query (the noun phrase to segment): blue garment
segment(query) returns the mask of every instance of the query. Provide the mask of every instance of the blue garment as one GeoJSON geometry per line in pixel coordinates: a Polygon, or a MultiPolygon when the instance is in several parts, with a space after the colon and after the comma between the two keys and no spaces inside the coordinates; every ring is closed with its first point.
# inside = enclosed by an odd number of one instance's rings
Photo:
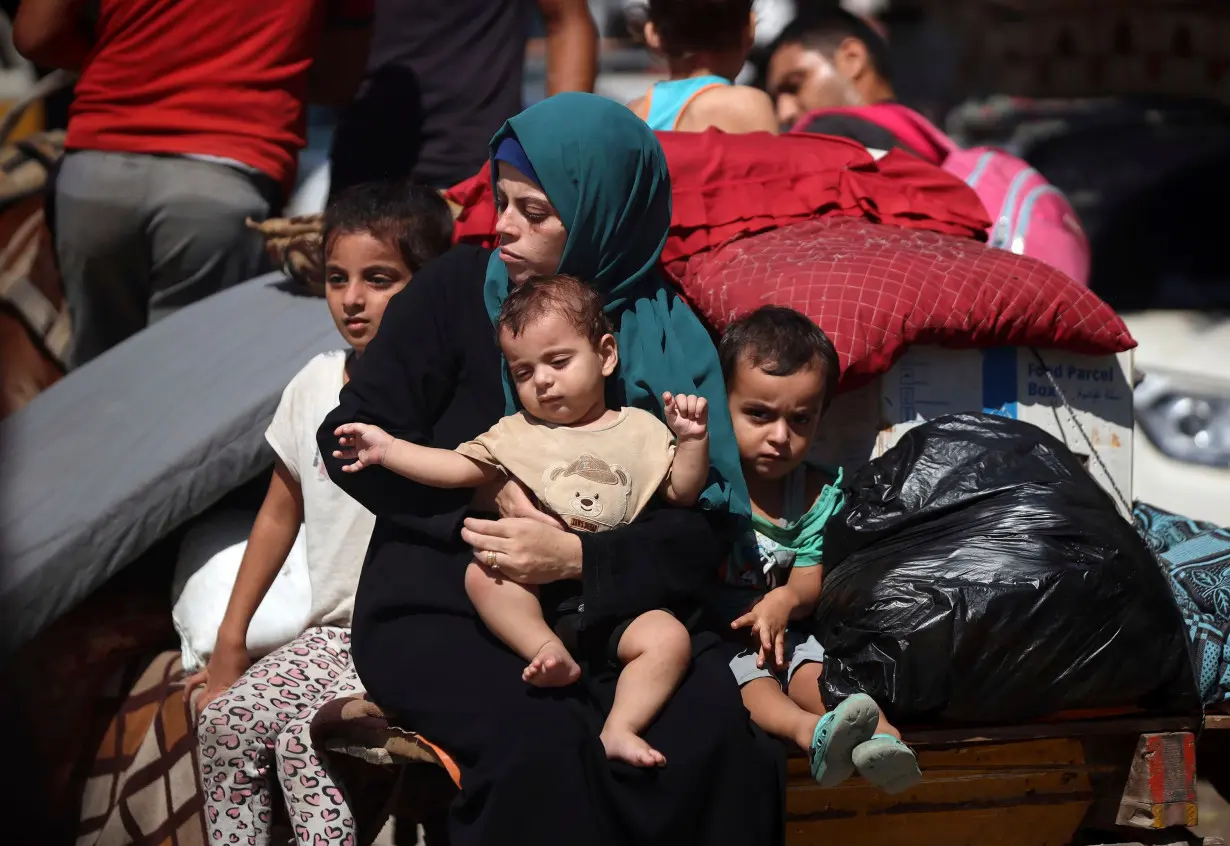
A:
{"type": "Polygon", "coordinates": [[[1230,530],[1175,515],[1144,503],[1136,502],[1133,513],[1136,526],[1162,564],[1187,628],[1193,662],[1203,702],[1208,707],[1223,707],[1230,703],[1230,530]]]}
{"type": "Polygon", "coordinates": [[[657,131],[672,131],[682,111],[695,94],[705,87],[716,85],[731,85],[730,81],[722,77],[713,75],[655,83],[650,92],[648,115],[645,120],[650,129],[657,131]]]}
{"type": "Polygon", "coordinates": [[[493,157],[496,162],[504,161],[516,168],[536,185],[541,186],[541,182],[533,168],[526,153],[518,141],[512,137],[506,137],[500,144],[493,157]]]}

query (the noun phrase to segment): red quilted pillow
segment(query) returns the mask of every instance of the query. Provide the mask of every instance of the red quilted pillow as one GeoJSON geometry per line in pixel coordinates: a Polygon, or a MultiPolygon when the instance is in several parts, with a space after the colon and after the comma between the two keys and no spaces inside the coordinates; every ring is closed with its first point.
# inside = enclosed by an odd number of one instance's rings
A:
{"type": "Polygon", "coordinates": [[[1041,262],[961,238],[871,222],[856,218],[835,216],[799,222],[727,244],[716,251],[692,257],[681,282],[685,294],[710,325],[720,331],[734,319],[766,304],[787,305],[807,314],[832,338],[843,364],[842,390],[852,389],[887,371],[909,345],[917,343],[960,348],[1031,346],[1091,354],[1121,353],[1136,346],[1120,317],[1093,293],[1041,262]]]}

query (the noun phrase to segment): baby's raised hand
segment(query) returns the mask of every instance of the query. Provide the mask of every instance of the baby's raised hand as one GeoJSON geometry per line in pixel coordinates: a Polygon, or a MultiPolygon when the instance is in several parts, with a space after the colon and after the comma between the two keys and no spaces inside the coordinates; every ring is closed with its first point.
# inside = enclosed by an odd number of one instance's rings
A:
{"type": "Polygon", "coordinates": [[[708,405],[706,398],[693,395],[673,395],[666,391],[663,395],[663,400],[667,425],[680,441],[691,440],[701,440],[707,437],[708,405]]]}
{"type": "Polygon", "coordinates": [[[353,459],[353,463],[344,465],[342,469],[346,472],[357,472],[368,466],[383,464],[388,448],[394,438],[378,426],[359,423],[350,423],[338,427],[334,432],[339,441],[339,449],[333,452],[334,458],[353,459]]]}

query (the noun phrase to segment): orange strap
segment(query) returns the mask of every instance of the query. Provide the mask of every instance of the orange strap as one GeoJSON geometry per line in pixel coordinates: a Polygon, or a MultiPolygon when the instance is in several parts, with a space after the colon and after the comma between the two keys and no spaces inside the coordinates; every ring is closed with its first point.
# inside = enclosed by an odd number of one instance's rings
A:
{"type": "MultiPolygon", "coordinates": [[[[671,127],[672,131],[677,131],[679,122],[686,110],[698,96],[712,89],[729,87],[721,83],[712,83],[697,90],[682,104],[671,127]]],[[[642,99],[639,107],[633,110],[641,120],[647,121],[651,111],[653,85],[642,99]]]]}
{"type": "Polygon", "coordinates": [[[430,749],[438,759],[440,764],[445,770],[450,778],[459,789],[461,788],[461,774],[458,766],[452,758],[442,749],[418,733],[414,733],[415,739],[430,749]]]}
{"type": "Polygon", "coordinates": [[[641,104],[634,112],[641,120],[647,122],[650,111],[653,91],[652,84],[649,90],[642,99],[641,104]]]}
{"type": "Polygon", "coordinates": [[[677,113],[672,129],[674,131],[678,130],[679,123],[687,109],[697,97],[710,90],[717,88],[723,88],[730,87],[723,83],[712,83],[701,88],[696,91],[682,104],[677,113]]]}

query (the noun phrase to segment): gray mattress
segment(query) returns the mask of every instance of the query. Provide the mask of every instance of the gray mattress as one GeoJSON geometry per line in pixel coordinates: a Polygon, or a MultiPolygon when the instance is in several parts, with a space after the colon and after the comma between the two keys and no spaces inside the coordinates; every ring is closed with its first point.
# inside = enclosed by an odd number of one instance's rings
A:
{"type": "Polygon", "coordinates": [[[323,300],[295,294],[282,274],[270,274],[247,282],[173,314],[66,377],[0,425],[0,549],[0,648],[20,645],[58,618],[162,537],[268,466],[273,457],[262,437],[286,383],[314,354],[343,346],[323,300]]]}

